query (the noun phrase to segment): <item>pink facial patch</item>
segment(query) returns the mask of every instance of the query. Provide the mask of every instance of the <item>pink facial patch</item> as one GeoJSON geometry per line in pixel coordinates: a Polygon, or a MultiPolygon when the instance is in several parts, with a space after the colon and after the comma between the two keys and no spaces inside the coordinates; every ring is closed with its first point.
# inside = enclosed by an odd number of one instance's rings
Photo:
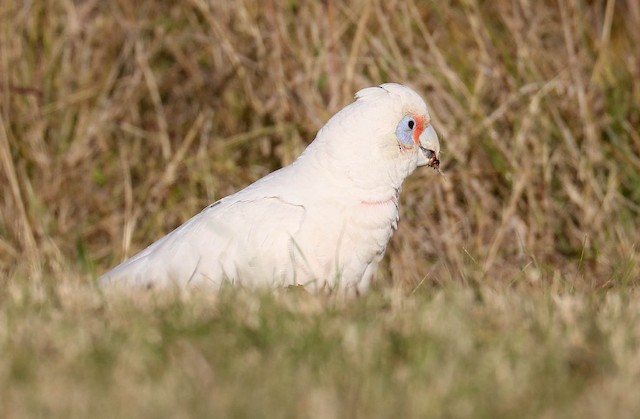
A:
{"type": "Polygon", "coordinates": [[[419,137],[423,131],[425,127],[425,117],[420,115],[414,114],[413,113],[414,120],[415,118],[416,126],[413,135],[413,140],[416,145],[419,145],[420,143],[419,137]]]}

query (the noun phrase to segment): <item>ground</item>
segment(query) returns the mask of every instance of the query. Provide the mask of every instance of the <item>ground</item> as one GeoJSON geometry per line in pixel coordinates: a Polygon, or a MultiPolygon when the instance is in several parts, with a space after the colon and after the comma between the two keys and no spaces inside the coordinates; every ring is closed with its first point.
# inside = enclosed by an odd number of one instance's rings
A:
{"type": "Polygon", "coordinates": [[[637,1],[426,1],[286,2],[245,0],[219,5],[199,0],[177,2],[81,1],[54,0],[46,2],[0,2],[0,389],[0,417],[223,416],[407,417],[442,416],[469,417],[630,417],[639,410],[638,306],[640,205],[640,11],[637,1]],[[411,85],[427,99],[442,146],[442,177],[432,170],[419,170],[406,181],[400,199],[401,221],[387,251],[374,292],[346,302],[337,296],[314,296],[292,290],[272,292],[230,289],[219,295],[178,290],[113,292],[95,286],[96,276],[175,227],[207,205],[294,160],[326,120],[362,87],[392,81],[411,85]]]}

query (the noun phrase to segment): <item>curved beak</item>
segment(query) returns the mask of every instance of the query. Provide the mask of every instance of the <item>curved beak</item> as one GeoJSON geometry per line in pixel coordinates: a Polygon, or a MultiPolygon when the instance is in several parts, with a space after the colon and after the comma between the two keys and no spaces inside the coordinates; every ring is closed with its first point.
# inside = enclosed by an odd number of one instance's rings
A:
{"type": "Polygon", "coordinates": [[[439,140],[437,134],[431,125],[429,124],[423,131],[419,137],[420,142],[419,146],[420,152],[418,156],[418,160],[417,165],[420,166],[426,165],[437,170],[439,167],[439,155],[440,149],[439,140]]]}

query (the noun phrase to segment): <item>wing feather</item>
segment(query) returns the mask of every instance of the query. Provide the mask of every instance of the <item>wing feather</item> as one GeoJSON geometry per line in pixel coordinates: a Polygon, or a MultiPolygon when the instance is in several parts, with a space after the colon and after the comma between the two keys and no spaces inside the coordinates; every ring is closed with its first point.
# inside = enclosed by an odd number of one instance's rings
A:
{"type": "Polygon", "coordinates": [[[180,285],[188,283],[210,283],[219,287],[225,280],[255,285],[262,283],[266,285],[285,281],[291,277],[290,242],[302,223],[305,211],[301,205],[289,203],[275,196],[222,202],[208,207],[176,229],[137,254],[103,275],[99,280],[104,283],[143,284],[166,285],[171,282],[180,285]]]}

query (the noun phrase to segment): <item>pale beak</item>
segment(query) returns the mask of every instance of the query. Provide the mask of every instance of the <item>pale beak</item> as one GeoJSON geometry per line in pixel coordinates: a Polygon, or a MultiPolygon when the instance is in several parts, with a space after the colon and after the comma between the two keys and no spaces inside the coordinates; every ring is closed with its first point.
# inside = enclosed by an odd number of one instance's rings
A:
{"type": "Polygon", "coordinates": [[[429,124],[423,131],[419,137],[420,143],[419,147],[420,151],[417,164],[419,166],[427,165],[437,170],[439,167],[439,157],[440,147],[437,134],[431,125],[429,124]]]}

